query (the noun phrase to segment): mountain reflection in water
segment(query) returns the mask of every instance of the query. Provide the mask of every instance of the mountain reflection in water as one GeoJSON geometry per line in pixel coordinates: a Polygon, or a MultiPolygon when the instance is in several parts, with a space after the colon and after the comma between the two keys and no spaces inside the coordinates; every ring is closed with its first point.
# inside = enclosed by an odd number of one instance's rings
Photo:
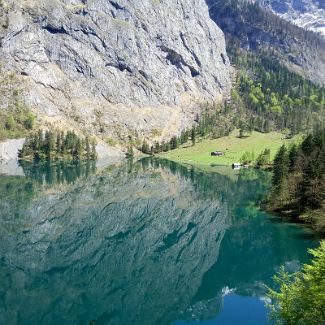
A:
{"type": "Polygon", "coordinates": [[[281,265],[285,264],[295,269],[308,259],[306,249],[316,244],[312,237],[304,236],[305,229],[276,222],[256,208],[255,203],[262,198],[269,185],[269,174],[245,169],[234,174],[231,169],[216,167],[206,170],[157,159],[144,159],[134,163],[130,162],[95,173],[95,166],[77,171],[72,167],[24,166],[26,177],[0,176],[0,234],[2,239],[0,246],[0,324],[89,324],[140,325],[170,324],[178,320],[188,321],[207,320],[215,318],[222,308],[224,297],[228,290],[244,297],[264,297],[266,284],[271,284],[272,277],[281,265]]]}

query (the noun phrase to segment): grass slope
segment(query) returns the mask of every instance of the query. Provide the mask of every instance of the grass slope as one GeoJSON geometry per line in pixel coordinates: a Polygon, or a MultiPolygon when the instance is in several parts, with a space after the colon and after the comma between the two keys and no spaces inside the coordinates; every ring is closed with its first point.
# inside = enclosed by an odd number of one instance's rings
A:
{"type": "Polygon", "coordinates": [[[208,165],[214,164],[219,165],[231,165],[232,163],[239,162],[242,155],[246,152],[254,152],[255,158],[266,148],[271,149],[271,159],[273,160],[275,154],[280,146],[283,144],[289,145],[292,141],[298,141],[298,137],[289,140],[285,139],[285,135],[281,133],[277,132],[266,133],[252,132],[250,136],[243,138],[238,138],[239,131],[235,129],[229,136],[211,140],[205,139],[193,146],[188,145],[178,149],[170,151],[166,153],[162,153],[158,156],[176,161],[208,165]],[[225,156],[219,157],[214,157],[210,155],[212,151],[225,151],[225,156]]]}

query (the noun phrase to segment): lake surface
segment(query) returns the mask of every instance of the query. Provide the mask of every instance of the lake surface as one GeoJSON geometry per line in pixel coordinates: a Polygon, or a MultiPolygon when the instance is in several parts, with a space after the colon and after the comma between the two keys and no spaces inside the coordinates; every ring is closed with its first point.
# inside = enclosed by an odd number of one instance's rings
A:
{"type": "Polygon", "coordinates": [[[265,307],[265,285],[272,286],[272,278],[283,264],[289,271],[296,271],[310,258],[306,249],[317,246],[317,239],[307,230],[301,227],[284,223],[256,208],[269,187],[270,174],[251,170],[233,171],[225,167],[202,168],[181,165],[163,160],[144,159],[136,163],[128,162],[99,171],[93,164],[42,166],[22,165],[25,176],[0,176],[0,324],[79,324],[150,325],[220,324],[265,325],[269,324],[265,307]]]}

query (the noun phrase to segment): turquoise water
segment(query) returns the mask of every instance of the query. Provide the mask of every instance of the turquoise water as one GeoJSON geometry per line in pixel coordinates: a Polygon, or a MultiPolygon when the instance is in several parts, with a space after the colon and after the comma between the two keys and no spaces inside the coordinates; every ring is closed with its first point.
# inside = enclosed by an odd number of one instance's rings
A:
{"type": "Polygon", "coordinates": [[[22,165],[26,177],[0,175],[0,324],[89,324],[140,325],[231,324],[264,325],[269,324],[265,307],[265,285],[272,286],[272,278],[283,264],[289,271],[296,271],[310,258],[306,249],[317,246],[317,239],[307,230],[299,226],[290,225],[260,211],[257,207],[269,187],[270,174],[250,170],[236,171],[223,167],[214,167],[207,170],[160,160],[145,159],[137,163],[128,162],[99,171],[94,165],[22,165]]]}
{"type": "Polygon", "coordinates": [[[210,325],[233,324],[243,324],[258,325],[269,324],[266,310],[264,306],[264,302],[259,299],[255,297],[243,297],[238,295],[232,294],[228,294],[223,299],[223,307],[219,314],[213,318],[208,320],[194,321],[177,321],[172,324],[177,325],[186,325],[193,324],[210,325]]]}

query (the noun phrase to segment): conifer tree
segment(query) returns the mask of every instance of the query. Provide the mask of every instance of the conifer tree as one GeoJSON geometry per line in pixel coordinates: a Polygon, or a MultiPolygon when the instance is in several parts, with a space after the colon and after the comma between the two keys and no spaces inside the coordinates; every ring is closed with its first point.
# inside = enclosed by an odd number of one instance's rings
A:
{"type": "Polygon", "coordinates": [[[286,185],[286,181],[288,176],[289,167],[288,169],[289,162],[287,150],[285,146],[286,145],[282,145],[276,154],[275,159],[274,157],[273,172],[272,182],[274,193],[277,195],[283,200],[284,198],[285,189],[286,185]]]}
{"type": "Polygon", "coordinates": [[[149,144],[145,141],[147,140],[143,140],[142,147],[141,146],[141,151],[146,154],[150,154],[150,149],[149,144]]]}
{"type": "Polygon", "coordinates": [[[193,147],[196,143],[196,129],[194,125],[191,131],[191,137],[192,145],[193,147]]]}

